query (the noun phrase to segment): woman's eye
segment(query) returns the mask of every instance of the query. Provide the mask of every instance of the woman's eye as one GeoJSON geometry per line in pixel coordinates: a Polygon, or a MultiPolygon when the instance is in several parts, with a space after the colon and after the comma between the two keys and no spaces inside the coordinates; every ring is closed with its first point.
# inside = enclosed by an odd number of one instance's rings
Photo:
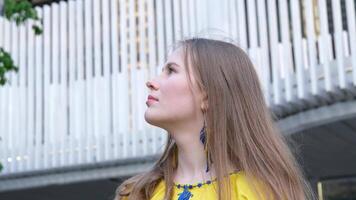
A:
{"type": "Polygon", "coordinates": [[[174,71],[171,67],[167,67],[168,72],[169,74],[173,72],[174,71]]]}

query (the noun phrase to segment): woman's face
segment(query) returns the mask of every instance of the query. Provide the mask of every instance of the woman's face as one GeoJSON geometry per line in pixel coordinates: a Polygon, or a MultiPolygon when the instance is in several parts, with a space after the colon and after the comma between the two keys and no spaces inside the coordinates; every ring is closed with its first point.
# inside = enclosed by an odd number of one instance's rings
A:
{"type": "Polygon", "coordinates": [[[151,124],[163,128],[170,128],[171,125],[177,125],[191,120],[197,117],[197,114],[199,110],[199,103],[194,99],[193,93],[196,94],[198,90],[196,89],[194,76],[190,72],[193,85],[192,92],[190,89],[188,78],[184,63],[184,56],[182,47],[178,49],[171,53],[168,58],[160,75],[147,82],[146,84],[149,89],[149,94],[147,102],[147,109],[145,113],[145,120],[151,124]],[[150,99],[150,95],[157,99],[157,100],[150,99]]]}

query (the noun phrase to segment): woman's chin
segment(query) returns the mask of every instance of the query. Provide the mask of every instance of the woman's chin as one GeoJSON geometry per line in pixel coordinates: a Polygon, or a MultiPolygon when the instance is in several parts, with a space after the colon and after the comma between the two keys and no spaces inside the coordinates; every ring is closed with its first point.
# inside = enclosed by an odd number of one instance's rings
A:
{"type": "Polygon", "coordinates": [[[154,126],[157,126],[158,125],[160,120],[159,120],[155,114],[148,110],[150,109],[148,108],[145,113],[144,116],[146,122],[154,126]]]}

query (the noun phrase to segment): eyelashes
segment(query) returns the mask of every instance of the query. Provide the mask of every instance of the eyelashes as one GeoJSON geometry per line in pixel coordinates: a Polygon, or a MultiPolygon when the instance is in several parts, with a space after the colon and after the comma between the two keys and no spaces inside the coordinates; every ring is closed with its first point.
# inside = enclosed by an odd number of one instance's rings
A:
{"type": "Polygon", "coordinates": [[[171,67],[167,67],[168,71],[169,75],[170,74],[174,71],[171,67]]]}
{"type": "Polygon", "coordinates": [[[170,74],[175,71],[174,70],[171,66],[172,65],[167,65],[167,70],[169,75],[170,74]]]}

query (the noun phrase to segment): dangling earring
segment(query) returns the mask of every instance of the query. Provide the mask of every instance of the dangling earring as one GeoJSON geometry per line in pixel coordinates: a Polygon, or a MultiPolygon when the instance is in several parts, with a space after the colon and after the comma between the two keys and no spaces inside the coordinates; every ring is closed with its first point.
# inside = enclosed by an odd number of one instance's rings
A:
{"type": "Polygon", "coordinates": [[[173,168],[176,169],[177,167],[178,162],[177,157],[178,159],[177,152],[178,154],[177,149],[175,145],[173,148],[173,161],[172,159],[173,164],[173,168]]]}
{"type": "Polygon", "coordinates": [[[207,165],[206,172],[210,171],[209,170],[209,160],[210,158],[207,146],[206,136],[207,138],[206,128],[205,117],[204,119],[204,123],[203,127],[200,132],[200,140],[204,146],[204,148],[206,155],[207,165]]]}

